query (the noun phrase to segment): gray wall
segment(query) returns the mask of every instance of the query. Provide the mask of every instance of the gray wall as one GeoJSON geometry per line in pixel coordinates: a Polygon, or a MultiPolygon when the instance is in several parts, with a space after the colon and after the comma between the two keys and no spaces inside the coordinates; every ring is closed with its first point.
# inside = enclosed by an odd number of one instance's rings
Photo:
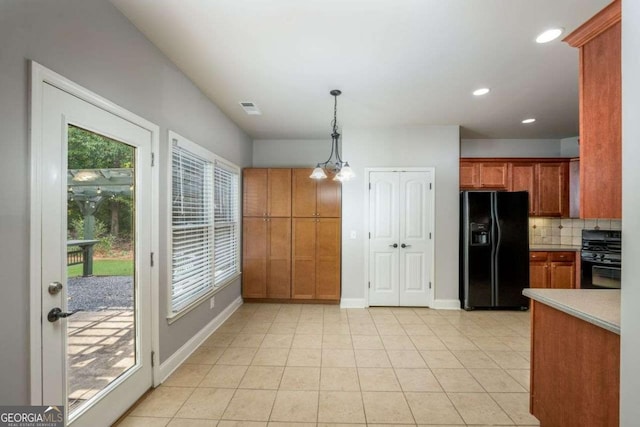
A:
{"type": "Polygon", "coordinates": [[[559,139],[462,139],[460,143],[460,153],[461,157],[557,157],[561,156],[561,144],[559,139]]]}
{"type": "Polygon", "coordinates": [[[343,185],[343,200],[342,225],[343,231],[342,298],[364,298],[365,280],[365,231],[363,223],[365,209],[363,205],[365,192],[365,168],[380,167],[435,167],[435,288],[435,299],[458,299],[458,254],[459,168],[459,126],[427,126],[386,129],[344,129],[342,150],[344,159],[349,160],[357,178],[343,185]],[[357,239],[350,239],[349,235],[352,230],[357,231],[357,239]]]}
{"type": "Polygon", "coordinates": [[[288,140],[254,140],[253,145],[253,167],[314,167],[317,163],[325,161],[329,156],[331,148],[331,139],[328,135],[326,139],[288,140]]]}
{"type": "Polygon", "coordinates": [[[579,136],[573,137],[560,139],[561,155],[563,157],[579,157],[579,136]]]}
{"type": "MultiPolygon", "coordinates": [[[[119,12],[107,0],[40,0],[12,1],[2,0],[0,6],[0,141],[0,199],[0,271],[3,301],[3,321],[0,325],[1,360],[0,369],[0,403],[7,405],[27,404],[29,400],[29,275],[29,196],[28,109],[28,59],[32,59],[160,126],[161,146],[160,155],[161,194],[167,194],[167,130],[172,129],[243,167],[252,163],[251,140],[213,104],[119,12]]],[[[159,285],[161,290],[160,357],[163,361],[199,330],[240,293],[239,282],[231,286],[218,295],[215,309],[210,311],[206,303],[170,326],[166,323],[166,236],[167,224],[165,199],[160,200],[161,281],[159,285]]]]}
{"type": "Polygon", "coordinates": [[[623,204],[622,241],[625,264],[622,274],[621,353],[621,427],[637,426],[640,418],[640,407],[637,396],[640,389],[640,312],[637,307],[640,300],[640,263],[636,262],[640,259],[640,198],[637,191],[640,178],[640,169],[637,164],[640,160],[640,79],[640,57],[637,53],[640,49],[640,1],[622,1],[624,22],[622,28],[622,93],[623,131],[622,162],[623,204]]]}
{"type": "MultiPolygon", "coordinates": [[[[343,184],[342,298],[364,299],[364,251],[365,247],[363,218],[365,213],[363,206],[364,196],[364,167],[425,167],[432,166],[436,168],[436,242],[436,271],[435,294],[437,299],[458,299],[458,239],[459,145],[459,126],[430,126],[387,129],[343,129],[341,148],[344,160],[350,161],[356,175],[355,179],[343,184]],[[349,238],[350,230],[356,230],[356,240],[349,238]]],[[[330,139],[322,140],[254,140],[253,163],[254,167],[312,166],[320,160],[324,161],[330,153],[330,139]]]]}

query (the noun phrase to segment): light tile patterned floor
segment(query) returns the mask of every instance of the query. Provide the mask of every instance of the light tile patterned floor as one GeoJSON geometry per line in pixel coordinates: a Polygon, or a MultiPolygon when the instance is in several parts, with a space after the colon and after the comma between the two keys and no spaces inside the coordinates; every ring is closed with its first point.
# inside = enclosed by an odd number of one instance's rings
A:
{"type": "Polygon", "coordinates": [[[405,308],[340,309],[336,306],[277,304],[244,304],[161,386],[148,395],[120,425],[124,427],[137,426],[280,426],[377,425],[381,424],[447,426],[456,425],[540,425],[528,411],[530,331],[528,312],[451,311],[405,308]]]}

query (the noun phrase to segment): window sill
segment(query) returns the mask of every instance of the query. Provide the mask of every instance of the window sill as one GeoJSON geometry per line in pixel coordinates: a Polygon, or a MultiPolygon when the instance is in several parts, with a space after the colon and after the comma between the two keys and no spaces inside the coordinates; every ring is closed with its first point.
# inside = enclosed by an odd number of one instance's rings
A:
{"type": "Polygon", "coordinates": [[[224,282],[220,285],[209,291],[198,298],[175,313],[170,313],[166,318],[169,325],[173,323],[193,310],[198,307],[204,302],[237,280],[241,276],[240,272],[229,278],[224,282]]]}

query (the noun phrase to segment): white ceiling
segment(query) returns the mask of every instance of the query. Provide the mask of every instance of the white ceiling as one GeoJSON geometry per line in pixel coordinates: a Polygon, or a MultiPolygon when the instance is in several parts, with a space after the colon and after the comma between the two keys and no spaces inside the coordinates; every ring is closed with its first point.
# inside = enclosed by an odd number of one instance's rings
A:
{"type": "Polygon", "coordinates": [[[252,137],[258,139],[320,138],[329,135],[333,104],[329,89],[341,89],[343,94],[338,100],[338,122],[345,127],[377,127],[419,125],[462,125],[464,138],[558,138],[576,135],[578,130],[578,51],[559,40],[543,45],[535,44],[534,38],[546,28],[560,26],[566,30],[561,38],[608,4],[609,0],[182,0],[111,0],[115,5],[234,121],[252,137]],[[239,105],[239,101],[254,101],[262,111],[262,116],[248,116],[239,105]],[[471,95],[472,90],[485,86],[491,87],[491,94],[479,98],[471,95]],[[521,125],[521,120],[528,117],[538,118],[534,125],[521,125]]]}

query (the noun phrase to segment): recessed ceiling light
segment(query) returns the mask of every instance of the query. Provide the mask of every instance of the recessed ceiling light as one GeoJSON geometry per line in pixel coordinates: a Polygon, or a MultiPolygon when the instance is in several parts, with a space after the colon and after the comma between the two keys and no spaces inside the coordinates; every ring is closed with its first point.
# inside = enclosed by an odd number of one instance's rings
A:
{"type": "Polygon", "coordinates": [[[525,124],[529,124],[534,122],[537,120],[534,118],[530,118],[522,120],[522,123],[525,124]]]}
{"type": "Polygon", "coordinates": [[[486,94],[490,92],[490,89],[488,88],[480,88],[474,91],[473,90],[473,95],[477,96],[481,96],[486,94]]]}
{"type": "Polygon", "coordinates": [[[537,44],[538,43],[547,43],[552,41],[559,37],[562,34],[563,30],[562,28],[554,28],[545,31],[539,35],[536,39],[537,44]]]}

